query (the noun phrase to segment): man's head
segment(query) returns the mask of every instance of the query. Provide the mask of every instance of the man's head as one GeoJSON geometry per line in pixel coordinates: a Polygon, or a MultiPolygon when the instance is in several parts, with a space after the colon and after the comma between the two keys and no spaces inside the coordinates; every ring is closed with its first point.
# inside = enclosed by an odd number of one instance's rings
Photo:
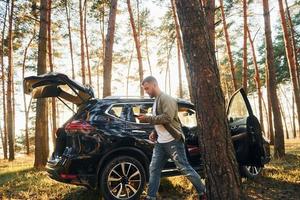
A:
{"type": "Polygon", "coordinates": [[[157,96],[160,92],[160,90],[158,84],[158,83],[155,77],[151,76],[149,76],[143,79],[142,84],[141,84],[146,93],[152,98],[157,96]]]}

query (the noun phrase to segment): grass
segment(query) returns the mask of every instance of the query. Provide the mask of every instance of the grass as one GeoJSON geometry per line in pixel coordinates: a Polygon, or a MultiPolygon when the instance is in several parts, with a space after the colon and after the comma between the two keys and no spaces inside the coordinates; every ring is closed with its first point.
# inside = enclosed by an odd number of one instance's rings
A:
{"type": "MultiPolygon", "coordinates": [[[[89,200],[100,199],[100,195],[85,188],[57,182],[49,178],[46,172],[33,169],[33,157],[31,156],[18,157],[14,162],[9,162],[6,160],[0,160],[0,199],[46,199],[79,199],[89,200]]],[[[286,140],[286,155],[284,159],[272,160],[270,164],[266,165],[261,176],[254,180],[243,180],[244,192],[249,200],[256,199],[276,200],[283,199],[295,200],[300,198],[300,139],[295,140],[286,140]]],[[[177,177],[164,178],[162,179],[159,191],[159,199],[180,199],[191,200],[195,199],[196,192],[191,183],[184,176],[175,176],[177,177]]],[[[142,195],[145,196],[145,191],[142,195]]]]}

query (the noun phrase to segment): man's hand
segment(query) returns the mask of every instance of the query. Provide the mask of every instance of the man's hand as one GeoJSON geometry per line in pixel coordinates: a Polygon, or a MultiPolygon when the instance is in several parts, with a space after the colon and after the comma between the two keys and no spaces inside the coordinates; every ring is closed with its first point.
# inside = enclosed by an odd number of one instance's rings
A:
{"type": "Polygon", "coordinates": [[[146,117],[145,115],[138,115],[137,118],[139,121],[139,122],[143,123],[147,122],[146,117]]]}
{"type": "Polygon", "coordinates": [[[155,142],[157,139],[157,134],[155,132],[151,132],[149,136],[149,140],[153,142],[155,142]]]}

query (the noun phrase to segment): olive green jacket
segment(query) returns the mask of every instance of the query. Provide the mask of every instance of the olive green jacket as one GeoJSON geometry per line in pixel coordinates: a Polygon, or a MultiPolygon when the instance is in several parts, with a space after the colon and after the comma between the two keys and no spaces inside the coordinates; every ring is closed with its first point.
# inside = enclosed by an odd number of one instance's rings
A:
{"type": "Polygon", "coordinates": [[[178,116],[178,108],[177,101],[172,97],[162,92],[161,93],[157,98],[156,96],[156,116],[146,116],[146,122],[149,122],[150,124],[157,125],[159,124],[164,126],[169,133],[177,140],[183,139],[181,140],[185,142],[185,137],[182,131],[181,126],[180,120],[178,116]]]}

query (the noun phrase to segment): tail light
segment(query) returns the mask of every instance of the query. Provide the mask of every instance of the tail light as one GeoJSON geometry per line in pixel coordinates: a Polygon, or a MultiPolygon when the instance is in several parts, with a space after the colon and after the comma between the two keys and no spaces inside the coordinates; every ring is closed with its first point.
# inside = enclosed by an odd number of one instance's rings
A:
{"type": "Polygon", "coordinates": [[[75,120],[73,121],[72,121],[66,125],[65,130],[67,133],[72,134],[80,133],[84,134],[88,134],[94,131],[95,129],[95,128],[85,121],[75,120]]]}

